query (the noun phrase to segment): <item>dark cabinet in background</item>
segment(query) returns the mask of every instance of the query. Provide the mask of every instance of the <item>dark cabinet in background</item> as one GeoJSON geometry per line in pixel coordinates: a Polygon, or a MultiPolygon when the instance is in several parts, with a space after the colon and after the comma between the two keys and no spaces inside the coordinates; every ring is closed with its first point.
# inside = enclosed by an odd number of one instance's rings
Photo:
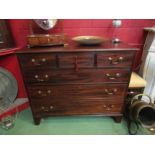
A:
{"type": "Polygon", "coordinates": [[[0,50],[3,49],[11,48],[15,46],[15,45],[12,35],[11,30],[9,25],[8,20],[0,19],[0,50]]]}

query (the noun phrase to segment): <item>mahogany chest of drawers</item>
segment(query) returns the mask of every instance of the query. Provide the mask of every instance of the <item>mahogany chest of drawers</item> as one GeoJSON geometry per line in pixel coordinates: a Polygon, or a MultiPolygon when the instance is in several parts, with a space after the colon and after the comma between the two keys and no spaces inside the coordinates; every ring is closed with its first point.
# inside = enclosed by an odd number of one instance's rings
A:
{"type": "Polygon", "coordinates": [[[41,118],[51,116],[87,115],[113,116],[117,122],[121,121],[124,105],[124,101],[127,93],[128,85],[130,78],[132,67],[135,55],[137,49],[122,44],[114,45],[110,43],[106,43],[102,46],[75,46],[71,45],[67,47],[50,47],[34,48],[24,49],[17,52],[18,59],[20,64],[25,84],[29,99],[34,121],[36,125],[40,123],[41,118]]]}

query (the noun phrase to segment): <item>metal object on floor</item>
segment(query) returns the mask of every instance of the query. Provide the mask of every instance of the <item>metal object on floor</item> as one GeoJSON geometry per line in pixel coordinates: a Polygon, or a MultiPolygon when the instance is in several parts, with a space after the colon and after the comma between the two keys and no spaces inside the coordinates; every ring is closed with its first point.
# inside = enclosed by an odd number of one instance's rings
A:
{"type": "Polygon", "coordinates": [[[14,128],[15,121],[17,116],[17,112],[15,115],[16,116],[10,115],[9,115],[5,117],[2,118],[0,122],[0,124],[2,128],[7,130],[12,128],[13,126],[14,128]]]}
{"type": "MultiPolygon", "coordinates": [[[[7,130],[10,129],[14,126],[16,118],[17,118],[18,114],[18,108],[16,108],[16,112],[12,115],[8,115],[1,118],[0,121],[0,125],[2,128],[7,130]]],[[[5,103],[2,103],[2,105],[0,101],[0,112],[5,112],[6,109],[10,107],[8,106],[6,106],[5,103]]],[[[10,105],[12,105],[11,102],[10,105]]]]}
{"type": "Polygon", "coordinates": [[[151,101],[151,98],[147,95],[143,94],[139,94],[135,96],[134,96],[131,101],[130,108],[129,106],[130,115],[130,119],[134,121],[139,122],[143,127],[148,128],[155,127],[155,103],[154,105],[151,101]],[[144,97],[144,96],[148,98],[150,100],[147,102],[143,100],[142,101],[142,97],[144,97]]]}
{"type": "Polygon", "coordinates": [[[2,102],[4,106],[7,107],[12,103],[13,103],[16,98],[18,90],[18,87],[17,82],[15,78],[12,74],[12,73],[7,70],[4,68],[0,67],[0,96],[1,102],[0,107],[2,107],[1,103],[2,105],[2,102]]]}
{"type": "MultiPolygon", "coordinates": [[[[5,69],[0,67],[0,114],[3,113],[4,113],[11,107],[12,107],[16,98],[18,90],[17,82],[15,78],[9,71],[5,69]]],[[[0,119],[0,126],[3,128],[8,129],[14,126],[14,123],[17,116],[17,108],[16,111],[15,115],[10,115],[4,116],[4,117],[0,119]]]]}
{"type": "Polygon", "coordinates": [[[148,95],[142,94],[138,94],[133,97],[130,102],[127,103],[125,110],[125,117],[127,122],[128,128],[128,130],[129,134],[133,135],[137,134],[137,132],[139,128],[140,125],[145,128],[151,128],[155,127],[155,103],[154,105],[151,101],[151,99],[148,95]],[[145,97],[145,100],[146,100],[146,96],[148,99],[148,101],[146,101],[143,100],[143,97],[145,97]]]}

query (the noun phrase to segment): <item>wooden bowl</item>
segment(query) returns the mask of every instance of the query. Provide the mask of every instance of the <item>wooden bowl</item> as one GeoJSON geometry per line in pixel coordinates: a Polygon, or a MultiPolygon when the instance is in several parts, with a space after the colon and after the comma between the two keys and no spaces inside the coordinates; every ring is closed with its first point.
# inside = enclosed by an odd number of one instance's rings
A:
{"type": "Polygon", "coordinates": [[[104,42],[105,40],[105,38],[98,36],[77,36],[71,39],[79,44],[84,45],[98,45],[104,42]]]}

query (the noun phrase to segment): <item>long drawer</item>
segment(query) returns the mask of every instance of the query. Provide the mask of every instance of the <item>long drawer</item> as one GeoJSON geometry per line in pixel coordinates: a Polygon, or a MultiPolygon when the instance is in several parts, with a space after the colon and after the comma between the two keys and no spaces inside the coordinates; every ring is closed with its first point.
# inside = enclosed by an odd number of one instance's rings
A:
{"type": "Polygon", "coordinates": [[[27,87],[28,92],[30,97],[34,99],[42,100],[46,100],[59,101],[63,103],[66,100],[72,100],[76,102],[82,100],[107,100],[112,99],[114,100],[124,97],[127,87],[127,85],[125,84],[114,84],[110,85],[106,84],[98,85],[92,85],[94,84],[88,85],[85,84],[81,85],[60,85],[42,86],[35,86],[27,87]]]}
{"type": "Polygon", "coordinates": [[[109,83],[122,82],[127,83],[129,79],[130,71],[129,69],[81,69],[77,71],[76,71],[73,69],[64,69],[50,70],[46,69],[42,70],[41,69],[39,70],[28,70],[24,72],[24,74],[25,82],[28,84],[50,84],[48,83],[55,84],[75,84],[92,83],[90,84],[97,83],[109,83]]]}
{"type": "Polygon", "coordinates": [[[56,104],[57,103],[52,100],[49,100],[47,105],[47,101],[45,102],[33,100],[31,101],[31,105],[33,112],[37,115],[49,114],[50,115],[93,115],[98,114],[102,115],[107,114],[114,114],[114,113],[118,114],[122,112],[123,104],[122,100],[117,100],[114,105],[114,101],[113,100],[109,101],[110,100],[105,101],[99,100],[94,101],[92,100],[85,100],[78,102],[72,102],[72,100],[69,101],[70,104],[66,104],[65,105],[66,101],[56,104]]]}

